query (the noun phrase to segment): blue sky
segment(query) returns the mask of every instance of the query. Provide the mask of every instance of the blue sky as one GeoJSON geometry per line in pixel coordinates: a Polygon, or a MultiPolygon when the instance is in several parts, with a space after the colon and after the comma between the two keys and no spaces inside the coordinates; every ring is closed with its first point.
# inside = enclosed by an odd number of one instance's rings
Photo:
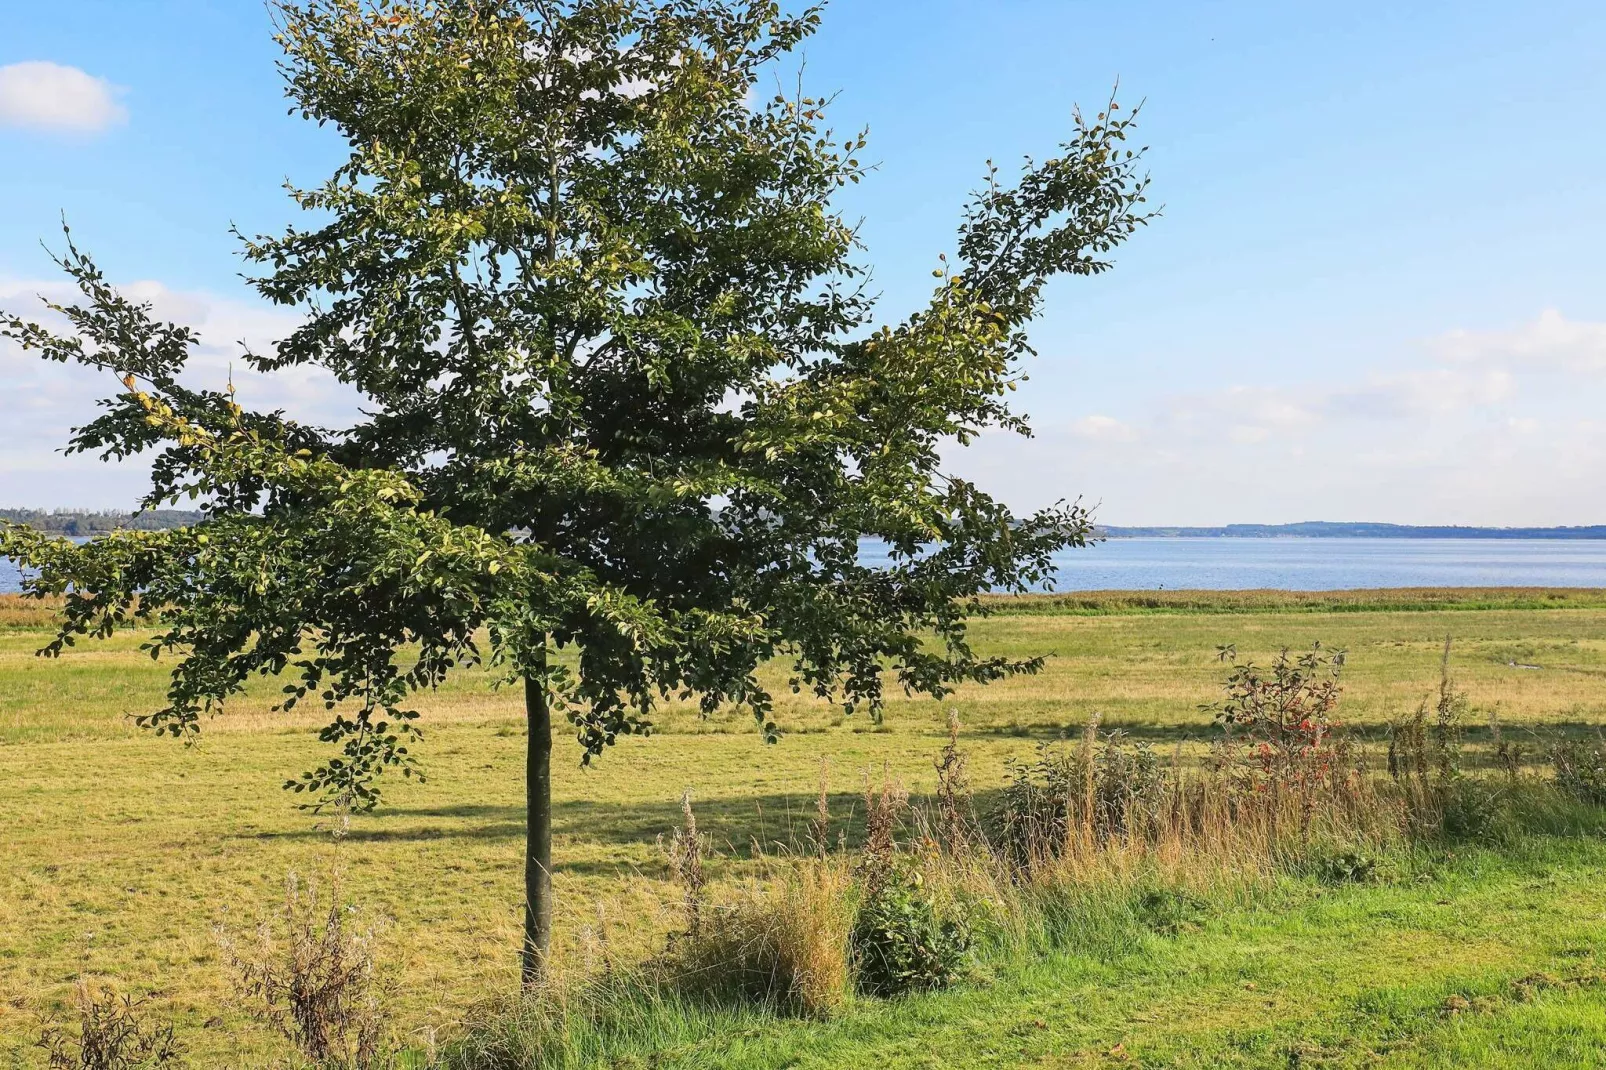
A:
{"type": "MultiPolygon", "coordinates": [[[[1336,519],[1513,524],[1606,523],[1606,254],[1606,142],[1599,119],[1606,99],[1606,4],[1584,3],[1308,4],[837,0],[806,52],[806,85],[841,92],[833,113],[842,130],[867,125],[878,172],[844,202],[862,230],[890,320],[923,302],[937,253],[950,248],[958,207],[984,164],[1051,152],[1076,102],[1095,107],[1119,78],[1124,106],[1146,98],[1142,126],[1162,218],[1124,249],[1113,274],[1054,286],[1021,399],[1039,434],[1029,442],[994,434],[949,462],[1022,508],[1081,494],[1112,524],[1336,519]]],[[[201,373],[223,374],[233,339],[270,339],[288,320],[251,302],[227,228],[276,229],[292,217],[280,183],[318,180],[340,155],[336,136],[285,114],[266,9],[255,3],[76,2],[14,6],[0,49],[0,303],[15,310],[56,284],[39,240],[54,241],[62,212],[110,274],[201,329],[208,342],[201,373]]],[[[139,494],[141,469],[53,454],[102,384],[0,348],[11,418],[0,422],[0,504],[125,506],[139,494]]],[[[315,419],[346,403],[327,382],[306,374],[246,388],[315,419]]]]}

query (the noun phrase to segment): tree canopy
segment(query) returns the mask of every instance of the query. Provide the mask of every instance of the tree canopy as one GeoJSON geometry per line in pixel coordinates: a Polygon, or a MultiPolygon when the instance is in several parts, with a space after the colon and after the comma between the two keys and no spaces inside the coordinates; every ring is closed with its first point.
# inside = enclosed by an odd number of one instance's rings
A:
{"type": "Polygon", "coordinates": [[[79,547],[14,525],[0,533],[0,550],[34,569],[30,591],[66,595],[61,628],[49,651],[132,624],[151,628],[150,653],[174,659],[167,706],[140,719],[156,731],[187,737],[257,674],[285,674],[284,706],[320,700],[330,708],[329,760],[290,782],[318,798],[373,805],[384,769],[414,770],[418,715],[411,696],[475,662],[529,683],[566,715],[585,757],[650,726],[655,705],[671,697],[746,706],[773,737],[772,699],[756,670],[776,658],[791,667],[791,686],[878,716],[888,685],[928,695],[1037,668],[1040,662],[978,656],[965,633],[983,591],[1025,589],[1050,577],[1052,553],[1085,540],[1088,516],[1074,503],[1019,517],[974,484],[944,473],[941,451],[989,429],[1029,431],[1007,404],[1048,279],[1104,272],[1112,250],[1148,218],[1140,151],[1127,146],[1132,120],[1114,101],[1012,179],[989,164],[938,267],[929,304],[897,325],[877,326],[857,235],[832,198],[867,175],[864,133],[833,134],[824,98],[763,88],[821,17],[757,0],[309,0],[277,6],[281,67],[294,112],[339,132],[349,155],[324,182],[290,191],[306,222],[241,241],[254,286],[266,301],[301,312],[300,326],[271,349],[241,357],[256,372],[320,365],[362,396],[363,417],[335,430],[241,407],[232,392],[185,385],[195,334],[119,294],[69,236],[60,260],[83,300],[54,307],[66,330],[6,317],[0,332],[48,359],[105,368],[123,384],[68,446],[114,458],[154,454],[147,507],[193,499],[204,516],[182,530],[113,532],[79,547]],[[887,568],[860,564],[860,541],[873,536],[891,548],[887,568]],[[550,644],[577,652],[572,671],[547,655],[550,644]]]}

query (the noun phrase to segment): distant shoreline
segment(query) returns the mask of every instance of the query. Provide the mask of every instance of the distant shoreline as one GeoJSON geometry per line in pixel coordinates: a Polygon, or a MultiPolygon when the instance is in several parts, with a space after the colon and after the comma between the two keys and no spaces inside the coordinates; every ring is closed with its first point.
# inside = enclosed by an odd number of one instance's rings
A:
{"type": "Polygon", "coordinates": [[[1410,539],[1524,539],[1597,540],[1606,539],[1606,525],[1542,527],[1482,527],[1451,525],[1419,526],[1364,522],[1331,522],[1309,521],[1286,524],[1236,524],[1213,527],[1166,526],[1133,527],[1100,525],[1095,529],[1098,536],[1108,538],[1384,538],[1410,539]]]}
{"type": "MultiPolygon", "coordinates": [[[[1455,525],[1404,525],[1387,523],[1307,521],[1284,524],[1233,524],[1218,526],[1096,526],[1095,535],[1101,538],[1240,538],[1244,539],[1299,538],[1502,539],[1606,540],[1606,525],[1531,527],[1486,527],[1455,525]]],[[[159,510],[136,513],[109,511],[0,508],[0,520],[26,524],[41,530],[71,535],[90,535],[120,529],[155,530],[186,526],[204,519],[199,511],[159,510]]]]}

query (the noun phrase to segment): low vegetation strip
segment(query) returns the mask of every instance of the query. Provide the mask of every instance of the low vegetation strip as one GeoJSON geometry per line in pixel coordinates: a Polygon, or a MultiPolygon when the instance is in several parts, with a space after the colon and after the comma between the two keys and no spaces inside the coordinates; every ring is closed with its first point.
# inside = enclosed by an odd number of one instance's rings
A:
{"type": "Polygon", "coordinates": [[[1508,852],[1479,849],[1419,854],[1397,878],[1385,883],[1333,887],[1307,880],[1280,881],[1247,904],[1217,903],[1178,932],[1133,922],[1111,934],[1118,940],[997,965],[985,984],[863,1008],[832,1022],[763,1020],[751,1014],[678,1011],[620,1041],[593,1065],[740,1068],[877,1066],[893,1070],[980,1066],[1089,1067],[1593,1067],[1606,1065],[1598,1039],[1606,1028],[1606,893],[1595,876],[1606,860],[1600,841],[1593,836],[1545,837],[1508,852]]]}
{"type": "Polygon", "coordinates": [[[1421,612],[1488,610],[1577,609],[1606,607],[1606,588],[1495,587],[1491,588],[1391,588],[1324,591],[1254,590],[1223,591],[1211,590],[1132,591],[1126,590],[1057,592],[1016,596],[995,596],[986,602],[994,613],[1028,615],[1042,614],[1123,615],[1145,613],[1216,614],[1280,612],[1332,613],[1421,612]]]}
{"type": "MultiPolygon", "coordinates": [[[[1169,614],[1346,613],[1606,609],[1606,588],[1493,587],[1489,588],[1389,588],[1322,591],[1181,589],[1148,591],[1108,590],[983,596],[982,603],[994,615],[1112,615],[1169,614]]],[[[37,599],[16,594],[0,594],[0,628],[46,629],[56,623],[60,598],[37,599]]]]}
{"type": "MultiPolygon", "coordinates": [[[[1589,943],[1570,952],[1588,966],[1562,978],[1534,967],[1542,948],[1513,949],[1505,936],[1470,935],[1458,918],[1471,910],[1484,922],[1509,911],[1509,888],[1500,905],[1483,902],[1477,871],[1453,870],[1454,852],[1502,846],[1516,859],[1547,837],[1606,829],[1606,752],[1572,742],[1556,744],[1554,780],[1528,779],[1514,762],[1498,774],[1476,777],[1465,769],[1462,734],[1468,703],[1448,674],[1448,644],[1436,700],[1391,725],[1386,776],[1374,775],[1335,720],[1344,656],[1317,648],[1261,666],[1235,662],[1213,714],[1221,732],[1203,766],[1165,765],[1147,745],[1089,723],[1077,745],[1040,748],[1035,761],[1015,763],[1011,785],[989,815],[978,811],[954,717],[931,800],[917,808],[893,781],[866,781],[858,848],[832,847],[828,785],[823,774],[808,848],[774,862],[757,889],[725,903],[709,897],[693,810],[683,801],[684,824],[670,842],[671,871],[683,890],[683,922],[664,952],[622,974],[613,965],[476,1028],[447,1054],[447,1065],[468,1070],[615,1064],[639,1056],[672,1066],[689,1008],[759,1007],[783,1018],[852,1017],[867,998],[907,996],[1045,967],[1128,963],[1157,936],[1188,944],[1225,914],[1245,928],[1232,948],[1209,945],[1180,982],[1197,1016],[1149,1032],[1161,1065],[1220,1065],[1220,1046],[1286,1065],[1327,1052],[1355,1056],[1363,1039],[1374,1057],[1421,1028],[1423,1004],[1446,1014],[1496,1008],[1503,990],[1594,989],[1601,981],[1592,947],[1604,930],[1590,910],[1589,943]],[[1441,882],[1446,864],[1457,874],[1430,909],[1409,893],[1380,909],[1321,909],[1321,889],[1378,884],[1406,887],[1441,882]],[[1389,928],[1390,949],[1375,953],[1406,976],[1387,989],[1357,956],[1368,949],[1355,932],[1357,915],[1371,922],[1365,938],[1389,928]],[[1244,996],[1264,982],[1275,1029],[1243,1031],[1244,996]],[[1278,915],[1280,930],[1258,919],[1278,915]]],[[[962,1025],[943,1065],[1016,1065],[1027,1059],[1138,1058],[1136,1037],[1103,1048],[1076,1019],[1055,1032],[1038,1016],[1042,1038],[962,1025]]],[[[852,1031],[853,1064],[927,1065],[941,1032],[919,1017],[878,1035],[852,1031]]],[[[800,1065],[827,1057],[813,1040],[795,1050],[754,1055],[750,1044],[684,1065],[800,1065]]],[[[1052,1017],[1103,996],[1097,985],[1071,983],[1052,1017]]],[[[1131,1032],[1134,1011],[1100,1024],[1131,1032]]],[[[1569,872],[1561,882],[1576,890],[1583,875],[1569,872]]]]}

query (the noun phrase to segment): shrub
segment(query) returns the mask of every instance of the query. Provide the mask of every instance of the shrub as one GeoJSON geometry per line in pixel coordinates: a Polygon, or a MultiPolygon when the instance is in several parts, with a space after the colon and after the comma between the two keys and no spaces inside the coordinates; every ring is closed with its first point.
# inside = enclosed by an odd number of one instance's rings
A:
{"type": "Polygon", "coordinates": [[[1188,929],[1196,928],[1207,913],[1208,904],[1197,896],[1176,888],[1157,888],[1141,893],[1136,902],[1136,913],[1144,926],[1163,935],[1174,936],[1188,929]]]}
{"type": "Polygon", "coordinates": [[[1072,839],[1080,836],[1091,845],[1146,832],[1162,807],[1168,785],[1164,764],[1146,743],[1130,741],[1120,729],[1099,734],[1096,719],[1090,722],[1079,744],[1069,750],[1057,742],[1039,745],[1035,758],[1027,763],[1012,759],[1006,765],[1011,778],[994,822],[1002,853],[1019,870],[1062,856],[1072,839]]]}
{"type": "Polygon", "coordinates": [[[969,925],[955,912],[941,910],[918,871],[901,867],[888,874],[875,894],[861,905],[851,934],[858,988],[868,995],[887,996],[944,988],[960,976],[968,960],[973,942],[969,925]]]}
{"type": "Polygon", "coordinates": [[[998,843],[1006,859],[1018,870],[1028,870],[1033,864],[1057,857],[1064,851],[1073,822],[1072,817],[1076,797],[1081,793],[1086,771],[1076,752],[1066,750],[1062,745],[1043,743],[1038,746],[1034,759],[1028,762],[1011,757],[1005,761],[1010,780],[1005,789],[995,822],[998,843]]]}
{"type": "Polygon", "coordinates": [[[1517,834],[1516,820],[1510,809],[1508,793],[1499,786],[1475,777],[1460,777],[1450,782],[1439,794],[1439,832],[1444,838],[1454,841],[1487,842],[1507,842],[1517,834]]]}
{"type": "Polygon", "coordinates": [[[171,1024],[153,1024],[144,1018],[144,1002],[125,995],[119,996],[107,987],[95,988],[80,982],[75,993],[77,1028],[53,1024],[45,1027],[38,1044],[44,1049],[50,1070],[152,1070],[180,1065],[182,1053],[171,1024]]]}
{"type": "Polygon", "coordinates": [[[1316,877],[1324,883],[1332,885],[1370,883],[1378,878],[1378,858],[1354,849],[1347,849],[1329,855],[1317,856],[1313,861],[1312,868],[1316,877]]]}
{"type": "Polygon", "coordinates": [[[1212,714],[1227,736],[1219,753],[1250,788],[1289,788],[1308,791],[1329,788],[1348,776],[1348,749],[1332,716],[1342,696],[1340,680],[1346,657],[1344,650],[1326,652],[1318,641],[1309,651],[1294,657],[1284,647],[1266,670],[1247,661],[1238,663],[1235,646],[1218,647],[1218,659],[1233,664],[1224,684],[1224,699],[1201,708],[1212,714]],[[1239,743],[1247,745],[1248,761],[1239,762],[1239,743]]]}
{"type": "Polygon", "coordinates": [[[1606,804],[1606,741],[1598,736],[1595,741],[1564,740],[1551,748],[1549,755],[1557,787],[1568,795],[1581,801],[1598,805],[1606,804]]]}

